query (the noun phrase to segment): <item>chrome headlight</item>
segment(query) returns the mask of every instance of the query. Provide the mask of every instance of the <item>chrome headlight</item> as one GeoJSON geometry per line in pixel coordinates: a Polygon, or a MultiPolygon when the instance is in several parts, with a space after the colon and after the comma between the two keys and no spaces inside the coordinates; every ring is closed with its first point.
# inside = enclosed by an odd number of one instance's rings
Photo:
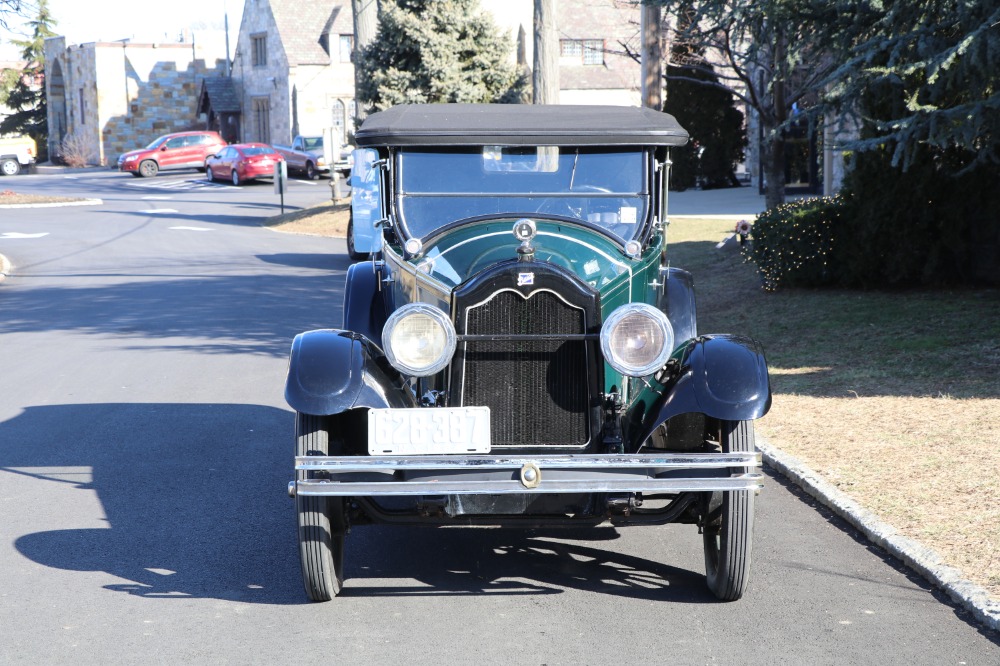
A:
{"type": "Polygon", "coordinates": [[[446,314],[436,307],[420,303],[411,303],[400,308],[390,316],[383,330],[382,337],[383,348],[391,364],[406,375],[429,376],[445,368],[451,360],[456,347],[456,336],[454,326],[446,314]]]}
{"type": "Polygon", "coordinates": [[[640,377],[651,374],[665,364],[673,349],[674,336],[671,324],[665,314],[657,308],[642,302],[620,306],[609,316],[602,326],[600,336],[601,346],[606,362],[625,376],[640,377]]]}

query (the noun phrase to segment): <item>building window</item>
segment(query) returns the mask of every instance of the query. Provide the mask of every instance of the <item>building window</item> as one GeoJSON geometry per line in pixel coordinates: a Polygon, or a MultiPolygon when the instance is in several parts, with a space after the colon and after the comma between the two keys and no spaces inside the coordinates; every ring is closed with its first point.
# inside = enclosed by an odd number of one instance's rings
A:
{"type": "Polygon", "coordinates": [[[604,44],[603,40],[583,40],[583,65],[604,65],[604,44]]]}
{"type": "Polygon", "coordinates": [[[576,39],[560,40],[560,57],[565,65],[604,65],[604,41],[597,39],[580,40],[576,39]]]}
{"type": "Polygon", "coordinates": [[[269,112],[270,102],[269,97],[256,97],[252,99],[252,120],[256,141],[263,143],[270,143],[270,135],[269,131],[270,125],[269,112]]]}
{"type": "Polygon", "coordinates": [[[571,58],[578,59],[582,58],[582,41],[578,40],[567,40],[560,40],[560,54],[562,58],[571,58]]]}
{"type": "Polygon", "coordinates": [[[334,101],[333,110],[333,125],[338,135],[338,140],[342,146],[346,143],[346,134],[345,130],[346,126],[346,107],[343,101],[339,99],[334,101]]]}
{"type": "Polygon", "coordinates": [[[354,37],[350,34],[341,34],[339,37],[339,42],[340,62],[344,63],[353,62],[354,44],[354,37]]]}
{"type": "Polygon", "coordinates": [[[263,67],[267,65],[267,51],[266,34],[251,35],[252,66],[256,67],[263,67]]]}

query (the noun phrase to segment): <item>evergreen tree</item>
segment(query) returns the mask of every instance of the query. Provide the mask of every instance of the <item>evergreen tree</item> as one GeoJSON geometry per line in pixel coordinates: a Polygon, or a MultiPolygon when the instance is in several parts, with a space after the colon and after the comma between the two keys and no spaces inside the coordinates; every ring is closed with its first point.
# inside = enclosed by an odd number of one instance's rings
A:
{"type": "Polygon", "coordinates": [[[736,108],[734,96],[721,86],[714,68],[706,59],[702,47],[676,40],[672,46],[670,61],[667,67],[667,84],[665,110],[673,114],[690,135],[691,139],[687,145],[672,150],[671,186],[679,190],[687,189],[700,181],[704,189],[739,186],[734,172],[736,163],[743,158],[746,141],[743,113],[736,108]]]}
{"type": "Polygon", "coordinates": [[[836,98],[845,110],[861,110],[867,136],[850,147],[863,151],[884,147],[891,150],[893,164],[908,168],[926,145],[940,150],[963,149],[978,163],[1000,163],[1000,0],[935,0],[851,0],[864,20],[844,26],[820,26],[834,40],[851,45],[851,57],[829,76],[836,98]]]}
{"type": "Polygon", "coordinates": [[[47,135],[47,107],[44,86],[44,40],[55,35],[51,28],[56,24],[47,7],[47,0],[39,0],[37,16],[28,23],[31,28],[31,37],[23,40],[12,40],[12,43],[22,49],[21,56],[26,64],[24,69],[14,75],[9,74],[9,69],[3,73],[3,82],[13,84],[6,88],[6,105],[15,112],[0,121],[0,134],[25,134],[32,137],[38,145],[40,161],[46,159],[47,135]]]}
{"type": "Polygon", "coordinates": [[[511,40],[498,29],[490,16],[483,12],[477,0],[382,0],[377,38],[364,50],[357,67],[361,69],[357,94],[360,101],[378,111],[397,104],[458,102],[479,103],[521,101],[527,82],[518,72],[513,57],[511,40]]]}

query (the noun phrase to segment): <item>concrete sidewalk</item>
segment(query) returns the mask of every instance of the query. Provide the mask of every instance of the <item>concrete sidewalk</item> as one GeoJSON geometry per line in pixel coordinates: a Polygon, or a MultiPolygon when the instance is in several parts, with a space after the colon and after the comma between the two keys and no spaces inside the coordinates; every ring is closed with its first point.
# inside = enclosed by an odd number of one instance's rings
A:
{"type": "MultiPolygon", "coordinates": [[[[766,209],[764,195],[759,194],[756,187],[746,187],[706,190],[691,189],[680,192],[670,192],[668,203],[669,216],[673,218],[692,217],[708,217],[737,220],[746,219],[752,222],[755,217],[766,209]]],[[[788,195],[785,200],[790,201],[812,195],[788,195]]]]}

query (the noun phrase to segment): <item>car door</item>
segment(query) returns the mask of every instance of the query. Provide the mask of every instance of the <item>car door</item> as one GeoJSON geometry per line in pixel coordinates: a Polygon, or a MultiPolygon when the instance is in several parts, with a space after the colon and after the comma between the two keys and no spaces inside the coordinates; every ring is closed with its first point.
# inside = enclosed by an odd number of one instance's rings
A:
{"type": "Polygon", "coordinates": [[[207,167],[211,170],[213,177],[219,179],[228,177],[228,172],[225,168],[223,161],[226,152],[229,148],[220,148],[215,155],[210,155],[207,161],[207,167]]]}
{"type": "Polygon", "coordinates": [[[184,166],[184,157],[185,141],[186,137],[180,136],[168,139],[162,144],[159,151],[158,160],[161,169],[165,169],[176,168],[184,166]]]}
{"type": "Polygon", "coordinates": [[[215,164],[215,168],[213,172],[215,176],[221,179],[227,179],[230,177],[233,163],[236,152],[234,148],[230,147],[226,147],[221,150],[215,164]]]}

